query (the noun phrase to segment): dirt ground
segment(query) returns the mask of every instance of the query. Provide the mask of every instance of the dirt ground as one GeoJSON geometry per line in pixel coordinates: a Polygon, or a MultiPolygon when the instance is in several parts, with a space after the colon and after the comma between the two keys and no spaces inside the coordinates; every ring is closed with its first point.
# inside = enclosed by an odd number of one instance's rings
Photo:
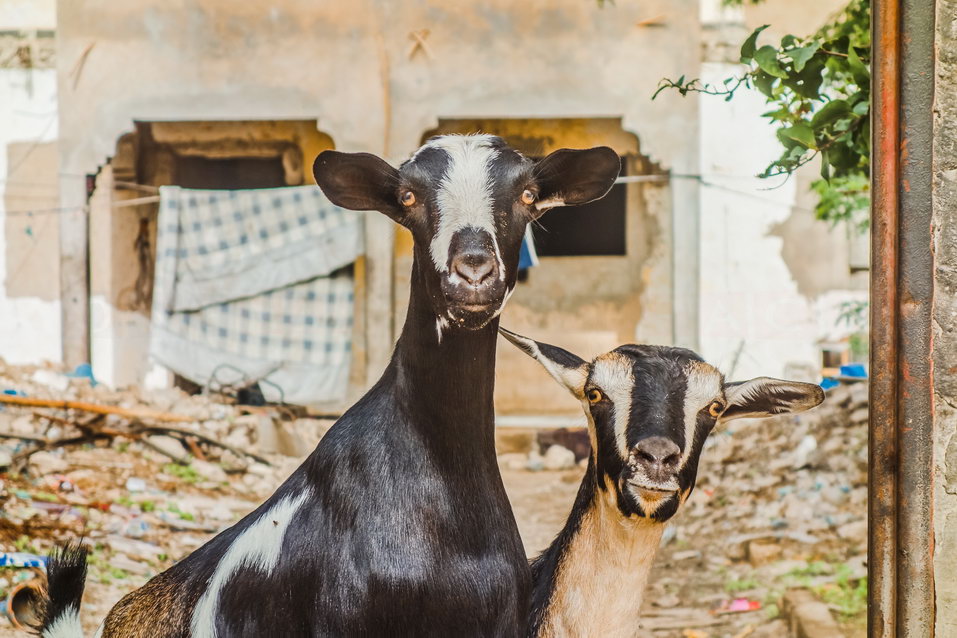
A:
{"type": "MultiPolygon", "coordinates": [[[[711,436],[702,455],[697,487],[666,533],[646,593],[638,635],[659,638],[786,638],[787,628],[781,609],[782,596],[791,588],[807,589],[829,606],[847,638],[863,638],[866,588],[866,388],[833,391],[824,406],[803,416],[739,422],[711,436]]],[[[184,449],[168,437],[125,437],[31,454],[25,471],[0,473],[0,550],[44,554],[57,542],[85,535],[92,551],[82,618],[90,636],[114,602],[196,548],[264,500],[296,466],[329,424],[312,419],[279,420],[207,404],[178,402],[169,409],[197,413],[196,428],[261,451],[273,426],[278,427],[278,443],[301,452],[296,456],[263,451],[271,465],[235,458],[187,438],[182,440],[207,461],[189,455],[181,464],[170,460],[184,449]]],[[[583,471],[569,449],[559,450],[572,457],[570,470],[542,470],[540,450],[500,456],[505,482],[528,554],[532,557],[548,545],[568,516],[583,471]]],[[[30,432],[52,437],[63,423],[79,423],[80,416],[9,408],[0,412],[0,432],[30,432]]],[[[0,569],[0,594],[31,575],[26,570],[0,569]]],[[[23,445],[12,435],[0,438],[0,454],[23,455],[23,445]]],[[[6,619],[0,619],[0,638],[30,635],[12,629],[6,619]]],[[[106,427],[122,430],[123,424],[107,420],[106,427]]]]}
{"type": "MultiPolygon", "coordinates": [[[[642,634],[665,638],[715,638],[762,635],[745,631],[764,629],[763,635],[782,637],[787,634],[782,620],[770,619],[768,609],[735,614],[715,615],[710,613],[720,602],[729,598],[728,583],[733,581],[727,566],[707,558],[711,538],[668,543],[660,553],[646,597],[645,612],[648,627],[642,634]]],[[[563,524],[575,496],[582,472],[575,469],[558,472],[503,471],[503,475],[528,554],[533,556],[546,547],[563,524]]],[[[87,588],[83,613],[84,624],[91,633],[109,607],[124,594],[142,584],[152,572],[138,573],[94,569],[87,588]]],[[[214,534],[181,530],[168,533],[166,548],[172,555],[184,555],[214,534]]],[[[217,506],[237,516],[253,506],[255,501],[232,497],[218,500],[217,506]]],[[[12,638],[29,635],[6,627],[0,628],[0,638],[12,638]]],[[[743,582],[744,589],[732,589],[735,596],[748,597],[747,582],[743,582]]],[[[129,570],[133,563],[125,560],[120,563],[129,570]]],[[[123,459],[115,459],[114,463],[124,463],[123,459]]],[[[186,493],[200,490],[186,489],[186,493]]]]}

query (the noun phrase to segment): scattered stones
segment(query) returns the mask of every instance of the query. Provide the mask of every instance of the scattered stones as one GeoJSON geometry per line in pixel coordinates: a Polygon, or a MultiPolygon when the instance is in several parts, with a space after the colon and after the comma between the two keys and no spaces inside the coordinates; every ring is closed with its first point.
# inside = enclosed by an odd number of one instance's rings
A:
{"type": "Polygon", "coordinates": [[[131,477],[127,479],[125,485],[127,490],[132,493],[136,493],[145,491],[146,487],[146,483],[143,479],[136,477],[131,477]]]}
{"type": "Polygon", "coordinates": [[[796,638],[843,638],[842,632],[830,613],[826,604],[820,601],[809,591],[802,589],[788,591],[784,598],[784,609],[789,621],[790,635],[796,638]]]}
{"type": "Polygon", "coordinates": [[[189,453],[179,440],[170,436],[164,435],[152,435],[146,438],[149,445],[176,462],[184,462],[189,458],[189,453]]]}
{"type": "Polygon", "coordinates": [[[9,467],[13,459],[13,455],[11,451],[5,447],[0,447],[0,469],[9,467]]]}
{"type": "MultiPolygon", "coordinates": [[[[722,616],[726,625],[711,638],[736,636],[752,628],[749,638],[781,638],[791,635],[785,618],[773,618],[775,606],[781,610],[785,601],[775,598],[775,593],[796,586],[813,588],[854,587],[866,576],[867,388],[865,383],[831,389],[824,404],[806,413],[762,419],[736,421],[718,429],[709,437],[701,459],[696,488],[673,524],[679,539],[662,548],[649,582],[668,581],[672,586],[649,596],[646,611],[651,614],[662,611],[653,603],[667,592],[678,596],[690,629],[694,613],[715,609],[739,596],[764,602],[764,612],[722,616]],[[677,560],[695,549],[701,552],[701,560],[677,560]]],[[[660,638],[676,638],[680,633],[661,630],[648,634],[660,638]]]]}
{"type": "Polygon", "coordinates": [[[115,552],[124,554],[128,556],[146,560],[155,560],[164,551],[159,546],[146,542],[115,535],[111,535],[106,538],[106,544],[115,552]]]}
{"type": "Polygon", "coordinates": [[[536,436],[536,430],[529,429],[509,428],[500,427],[496,429],[496,448],[499,454],[519,454],[524,457],[528,455],[533,449],[537,449],[536,436]]]}
{"type": "Polygon", "coordinates": [[[543,459],[544,469],[552,471],[566,470],[575,467],[576,461],[574,452],[560,445],[554,444],[547,449],[543,459]]]}
{"type": "Polygon", "coordinates": [[[780,557],[782,550],[781,544],[777,542],[762,540],[756,540],[748,543],[748,550],[747,548],[748,559],[752,565],[757,566],[763,565],[771,562],[780,557]]]}
{"type": "Polygon", "coordinates": [[[678,596],[674,594],[665,594],[655,599],[652,603],[656,606],[662,608],[673,608],[678,606],[681,602],[678,596]]]}
{"type": "Polygon", "coordinates": [[[228,479],[226,472],[219,466],[206,461],[196,460],[192,460],[191,467],[202,477],[210,481],[218,483],[225,483],[228,479]]]}
{"type": "Polygon", "coordinates": [[[867,521],[863,519],[840,525],[836,530],[839,537],[844,539],[853,541],[861,545],[865,545],[867,540],[867,521]]]}
{"type": "Polygon", "coordinates": [[[792,469],[800,469],[808,466],[811,458],[811,454],[817,449],[817,441],[815,437],[809,434],[803,438],[793,452],[792,461],[792,469]]]}
{"type": "Polygon", "coordinates": [[[31,476],[41,476],[54,473],[61,473],[66,471],[69,467],[69,463],[61,457],[51,452],[40,451],[31,455],[28,466],[31,476]]]}
{"type": "Polygon", "coordinates": [[[499,466],[503,469],[514,471],[527,469],[526,468],[528,457],[527,453],[513,452],[498,455],[499,466]]]}
{"type": "Polygon", "coordinates": [[[545,468],[544,459],[540,453],[536,450],[532,450],[529,454],[526,463],[526,469],[535,472],[541,471],[545,468]]]}

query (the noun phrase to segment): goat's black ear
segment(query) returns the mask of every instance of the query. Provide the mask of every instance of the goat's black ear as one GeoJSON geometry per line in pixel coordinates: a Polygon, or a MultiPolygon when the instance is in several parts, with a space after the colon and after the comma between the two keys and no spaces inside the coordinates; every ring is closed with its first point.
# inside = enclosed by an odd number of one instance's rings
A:
{"type": "Polygon", "coordinates": [[[379,157],[366,153],[346,153],[334,151],[324,151],[317,156],[313,166],[313,172],[316,182],[330,201],[337,206],[352,210],[377,210],[398,221],[402,216],[402,209],[397,200],[397,191],[399,180],[399,174],[397,170],[379,157]]]}
{"type": "Polygon", "coordinates": [[[536,163],[534,170],[535,180],[539,187],[538,199],[535,205],[539,215],[553,207],[583,204],[603,197],[611,188],[621,171],[621,160],[617,153],[610,148],[602,146],[588,149],[559,149],[536,163]]]}
{"type": "Polygon", "coordinates": [[[802,412],[823,403],[825,396],[821,387],[815,384],[785,381],[767,377],[759,377],[749,381],[725,384],[724,389],[728,404],[719,419],[723,421],[739,418],[762,417],[781,414],[802,412]]]}
{"type": "Polygon", "coordinates": [[[580,400],[584,398],[584,385],[587,379],[589,368],[589,364],[579,357],[559,347],[539,342],[517,334],[500,327],[499,331],[501,335],[521,350],[539,362],[553,378],[566,388],[580,400]]]}

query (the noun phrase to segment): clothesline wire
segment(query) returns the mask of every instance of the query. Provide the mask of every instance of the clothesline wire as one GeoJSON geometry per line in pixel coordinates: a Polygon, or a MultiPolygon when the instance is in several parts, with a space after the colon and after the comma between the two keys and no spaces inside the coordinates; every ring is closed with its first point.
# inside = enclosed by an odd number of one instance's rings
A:
{"type": "MultiPolygon", "coordinates": [[[[674,173],[670,174],[623,176],[616,179],[616,184],[667,182],[677,179],[689,179],[699,182],[702,186],[747,197],[773,206],[785,206],[791,209],[814,213],[814,208],[803,207],[789,202],[776,200],[750,191],[727,186],[711,181],[707,178],[740,178],[744,176],[726,175],[719,175],[683,174],[674,173]]],[[[64,213],[82,211],[89,206],[70,206],[39,209],[6,210],[5,215],[35,215],[64,213]]],[[[154,203],[161,201],[158,195],[144,197],[118,201],[112,204],[112,208],[123,208],[154,203]]],[[[158,193],[158,187],[130,182],[116,181],[114,185],[131,190],[139,190],[143,192],[158,193]]]]}

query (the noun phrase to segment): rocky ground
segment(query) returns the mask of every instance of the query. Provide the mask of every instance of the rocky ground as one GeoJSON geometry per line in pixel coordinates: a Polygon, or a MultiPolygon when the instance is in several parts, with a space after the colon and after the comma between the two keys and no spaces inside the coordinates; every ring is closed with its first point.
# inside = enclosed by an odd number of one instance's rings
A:
{"type": "MultiPolygon", "coordinates": [[[[0,552],[45,553],[55,542],[84,535],[90,548],[90,573],[83,611],[85,623],[91,631],[114,602],[259,504],[295,467],[331,423],[293,411],[232,405],[212,397],[188,397],[174,390],[158,393],[116,392],[45,369],[0,367],[0,391],[30,397],[48,397],[124,407],[128,413],[101,415],[81,409],[5,406],[0,412],[0,552]],[[60,446],[50,442],[79,435],[95,438],[90,442],[60,446]],[[49,450],[26,454],[38,446],[51,446],[49,450]],[[164,421],[165,416],[183,416],[182,420],[164,421]]],[[[866,386],[837,387],[822,407],[803,416],[736,422],[712,435],[702,459],[697,489],[666,535],[646,598],[641,634],[667,638],[776,638],[788,636],[780,602],[788,589],[804,588],[829,605],[845,636],[863,636],[866,583],[866,386]]],[[[581,477],[580,458],[585,452],[582,432],[500,432],[503,474],[528,552],[533,555],[546,546],[565,520],[581,477]]],[[[4,597],[20,583],[35,577],[35,570],[0,567],[0,595],[4,597]]],[[[0,619],[0,638],[25,635],[0,619]]]]}

